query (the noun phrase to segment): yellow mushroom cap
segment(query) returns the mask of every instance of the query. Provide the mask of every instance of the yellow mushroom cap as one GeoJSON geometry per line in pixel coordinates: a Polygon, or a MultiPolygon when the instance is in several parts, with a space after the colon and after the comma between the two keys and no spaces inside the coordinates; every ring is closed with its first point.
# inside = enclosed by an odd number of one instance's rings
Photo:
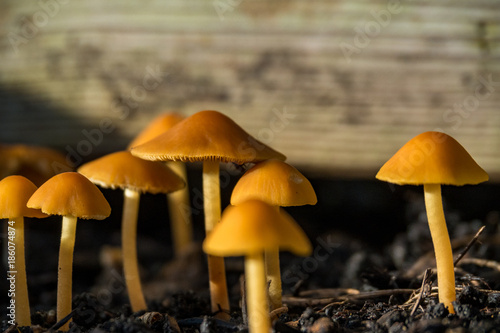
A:
{"type": "Polygon", "coordinates": [[[111,209],[103,194],[93,183],[84,176],[76,172],[64,172],[52,177],[38,188],[28,201],[27,206],[31,208],[37,208],[42,210],[45,214],[68,216],[76,217],[86,219],[94,219],[101,220],[110,215],[111,209]]]}
{"type": "Polygon", "coordinates": [[[439,132],[430,131],[419,134],[408,142],[396,152],[394,156],[385,163],[376,175],[377,179],[401,185],[406,184],[414,185],[431,184],[458,185],[457,186],[468,184],[477,184],[488,180],[488,175],[474,160],[461,144],[449,135],[439,132]]]}
{"type": "Polygon", "coordinates": [[[28,208],[26,205],[30,197],[38,188],[28,179],[22,176],[16,175],[5,177],[0,182],[0,218],[32,217],[40,218],[44,218],[48,216],[37,209],[28,208]]]}
{"type": "Polygon", "coordinates": [[[224,210],[221,220],[206,238],[203,244],[203,248],[206,253],[218,256],[239,256],[271,250],[277,247],[284,250],[287,250],[298,255],[306,256],[310,254],[312,250],[311,245],[309,240],[303,231],[290,215],[283,211],[280,212],[265,202],[257,200],[248,200],[237,206],[230,206],[224,210]]]}
{"type": "Polygon", "coordinates": [[[231,204],[236,205],[250,199],[256,199],[261,200],[275,206],[298,206],[310,204],[313,205],[317,203],[317,198],[314,190],[309,180],[302,175],[296,168],[282,161],[274,159],[264,161],[260,162],[245,172],[234,187],[231,198],[231,204]]]}
{"type": "Polygon", "coordinates": [[[122,151],[107,155],[85,164],[78,168],[78,172],[85,176],[94,183],[106,188],[119,188],[123,189],[128,188],[139,192],[158,193],[167,193],[179,190],[185,187],[185,182],[176,174],[170,169],[162,163],[144,160],[134,156],[128,151],[122,151]]]}
{"type": "Polygon", "coordinates": [[[173,126],[170,130],[150,141],[131,149],[132,154],[145,159],[166,161],[167,160],[193,161],[216,160],[223,162],[234,162],[240,164],[259,161],[274,158],[285,160],[285,156],[255,139],[232,120],[220,112],[208,110],[196,113],[173,126]]]}
{"type": "Polygon", "coordinates": [[[128,145],[128,149],[142,144],[153,139],[168,130],[176,124],[184,119],[185,117],[181,115],[174,113],[165,113],[158,116],[142,131],[138,134],[132,142],[128,145]]]}

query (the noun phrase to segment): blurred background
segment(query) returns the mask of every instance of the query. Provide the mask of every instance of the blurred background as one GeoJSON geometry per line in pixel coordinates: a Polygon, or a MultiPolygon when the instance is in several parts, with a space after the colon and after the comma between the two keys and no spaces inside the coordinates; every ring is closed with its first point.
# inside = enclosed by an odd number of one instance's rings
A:
{"type": "MultiPolygon", "coordinates": [[[[473,187],[444,188],[448,208],[458,211],[463,220],[484,219],[499,208],[500,148],[500,2],[493,0],[461,1],[366,1],[162,0],[126,1],[64,0],[17,1],[3,0],[0,6],[0,143],[38,145],[58,150],[68,163],[78,165],[102,155],[123,149],[157,114],[172,111],[188,116],[200,110],[213,109],[225,113],[256,138],[286,155],[287,161],[311,179],[319,200],[317,206],[290,209],[313,239],[323,231],[333,229],[355,235],[380,247],[406,228],[409,202],[420,202],[421,189],[417,187],[399,187],[376,181],[374,176],[383,163],[402,145],[417,134],[430,130],[441,130],[456,138],[491,176],[489,183],[473,187]]],[[[192,189],[202,188],[198,165],[189,165],[192,189]]],[[[122,193],[105,191],[106,196],[119,207],[122,193]]],[[[238,179],[231,179],[223,193],[223,204],[227,204],[231,186],[238,179]]],[[[149,202],[156,206],[165,199],[151,196],[149,202]]],[[[145,210],[144,220],[154,219],[150,210],[145,210]]],[[[119,215],[114,215],[113,227],[119,228],[119,215]]],[[[94,238],[88,228],[78,231],[94,238]]],[[[143,229],[153,237],[158,230],[143,229]]],[[[202,215],[194,217],[200,228],[202,215]]]]}
{"type": "Polygon", "coordinates": [[[123,148],[158,113],[171,110],[189,115],[200,110],[213,109],[224,112],[257,138],[287,155],[289,163],[318,176],[372,178],[378,169],[401,145],[421,131],[440,129],[455,137],[497,181],[500,176],[500,111],[500,3],[496,1],[264,1],[256,0],[170,1],[100,1],[59,0],[21,1],[5,0],[0,6],[0,103],[1,107],[0,142],[37,144],[56,148],[69,155],[76,151],[83,160],[123,148]],[[81,141],[89,141],[85,134],[101,127],[110,128],[101,139],[86,147],[81,141]]]}

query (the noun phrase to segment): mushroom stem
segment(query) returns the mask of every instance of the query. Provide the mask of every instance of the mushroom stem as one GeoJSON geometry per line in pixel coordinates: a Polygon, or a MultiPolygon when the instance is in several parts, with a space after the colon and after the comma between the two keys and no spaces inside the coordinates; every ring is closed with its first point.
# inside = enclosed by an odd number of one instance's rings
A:
{"type": "Polygon", "coordinates": [[[265,250],[265,257],[266,279],[269,286],[269,295],[270,309],[271,311],[282,306],[282,293],[281,278],[280,269],[279,252],[279,248],[277,247],[272,250],[265,250]]]}
{"type": "MultiPolygon", "coordinates": [[[[208,160],[203,162],[203,186],[204,204],[205,224],[206,236],[208,236],[216,224],[220,222],[221,214],[220,192],[219,177],[219,160],[208,160]]],[[[224,258],[207,254],[209,277],[209,286],[211,298],[211,306],[212,312],[217,313],[217,317],[221,319],[229,319],[229,303],[226,280],[224,258]]]]}
{"type": "Polygon", "coordinates": [[[178,161],[169,161],[166,165],[186,182],[185,188],[167,195],[167,199],[170,213],[172,233],[172,237],[174,248],[174,253],[177,255],[187,246],[192,243],[192,233],[193,235],[190,210],[189,197],[189,192],[187,184],[187,174],[185,163],[178,161]]]}
{"type": "MultiPolygon", "coordinates": [[[[59,257],[58,284],[57,289],[57,321],[59,321],[71,313],[72,309],[72,282],[73,260],[73,256],[75,241],[77,221],[77,217],[69,216],[63,216],[62,221],[62,227],[59,257]]],[[[68,331],[70,319],[67,323],[62,326],[59,330],[68,331]]]]}
{"type": "Polygon", "coordinates": [[[264,258],[261,252],[256,254],[252,254],[245,257],[245,271],[247,294],[247,306],[248,312],[249,332],[254,333],[270,333],[270,325],[269,308],[267,300],[264,258]]]}
{"type": "Polygon", "coordinates": [[[138,267],[137,250],[137,222],[140,198],[139,192],[126,188],[124,191],[124,200],[122,220],[122,242],[123,264],[125,279],[132,310],[134,312],[147,309],[146,304],[141,285],[140,276],[138,267]]]}
{"type": "MultiPolygon", "coordinates": [[[[269,295],[270,309],[271,311],[278,308],[282,306],[282,289],[280,268],[279,253],[279,248],[275,247],[274,249],[265,251],[265,257],[266,279],[269,286],[269,295]]],[[[275,205],[276,210],[280,213],[280,207],[275,205]]]]}
{"type": "Polygon", "coordinates": [[[445,305],[450,313],[455,313],[452,302],[456,300],[455,281],[453,258],[451,245],[445,219],[442,202],[441,189],[441,185],[437,184],[424,184],[424,195],[428,221],[435,252],[437,272],[438,285],[439,301],[445,305]]]}
{"type": "Polygon", "coordinates": [[[25,260],[24,230],[24,218],[22,217],[13,218],[12,221],[14,222],[15,234],[14,242],[15,246],[15,267],[14,271],[17,271],[16,275],[15,284],[16,292],[15,296],[16,316],[16,320],[19,326],[31,326],[30,309],[28,294],[25,260]]]}

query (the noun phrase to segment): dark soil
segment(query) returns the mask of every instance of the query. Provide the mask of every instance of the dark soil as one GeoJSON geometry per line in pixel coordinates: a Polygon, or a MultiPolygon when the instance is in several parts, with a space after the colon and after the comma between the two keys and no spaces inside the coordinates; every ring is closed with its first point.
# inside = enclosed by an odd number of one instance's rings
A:
{"type": "MultiPolygon", "coordinates": [[[[331,196],[323,184],[313,183],[320,199],[317,207],[294,208],[289,211],[305,229],[313,244],[313,255],[306,259],[283,252],[281,258],[285,308],[275,313],[273,327],[277,332],[500,332],[500,236],[498,232],[499,212],[489,205],[479,214],[472,214],[460,203],[452,207],[445,200],[445,211],[455,254],[462,252],[482,225],[487,226],[456,267],[457,300],[455,304],[456,314],[450,314],[437,299],[436,277],[430,269],[424,282],[424,272],[435,265],[421,192],[417,187],[390,188],[385,184],[368,183],[367,195],[347,193],[343,197],[331,196]],[[379,224],[367,231],[358,233],[362,224],[379,224]],[[401,204],[399,210],[386,211],[395,207],[392,198],[401,204]],[[346,212],[346,207],[360,206],[351,213],[346,212]],[[389,228],[382,227],[384,218],[389,228]],[[348,205],[338,202],[348,200],[348,205]]],[[[129,307],[118,254],[120,213],[116,208],[109,221],[83,221],[78,224],[74,266],[74,293],[71,332],[242,332],[249,331],[242,316],[240,278],[243,273],[243,258],[226,258],[226,266],[232,310],[230,322],[218,320],[210,310],[205,257],[200,248],[203,235],[202,212],[194,212],[194,226],[197,231],[195,244],[175,259],[169,246],[169,225],[164,203],[165,196],[146,196],[142,199],[138,243],[144,290],[148,303],[148,312],[132,313],[129,307]]],[[[4,319],[0,328],[3,332],[41,332],[57,329],[55,313],[59,219],[52,217],[43,221],[33,221],[27,233],[27,264],[33,327],[11,328],[4,319]]],[[[121,193],[117,191],[103,191],[113,207],[121,207],[121,193]]],[[[443,194],[457,201],[456,192],[443,189],[443,194]]],[[[336,183],[337,188],[347,187],[345,183],[336,183]]],[[[5,318],[5,306],[1,307],[0,314],[5,318]]],[[[4,304],[7,295],[0,295],[4,304]]],[[[1,290],[7,290],[2,280],[1,290]]]]}

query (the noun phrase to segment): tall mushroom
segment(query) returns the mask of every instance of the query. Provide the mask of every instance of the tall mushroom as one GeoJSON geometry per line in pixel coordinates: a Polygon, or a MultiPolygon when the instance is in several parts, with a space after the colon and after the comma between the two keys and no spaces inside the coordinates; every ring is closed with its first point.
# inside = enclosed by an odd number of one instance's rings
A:
{"type": "MultiPolygon", "coordinates": [[[[203,187],[205,222],[206,235],[209,235],[215,225],[219,222],[221,213],[220,200],[219,169],[220,162],[233,162],[239,164],[261,161],[272,158],[284,160],[285,156],[260,142],[246,132],[232,120],[220,112],[208,110],[198,112],[178,123],[165,133],[148,142],[131,149],[132,154],[145,159],[165,161],[169,160],[180,161],[203,161],[203,187]]],[[[228,317],[223,313],[229,309],[224,263],[223,258],[208,255],[211,303],[212,311],[220,317],[228,317]]]]}
{"type": "MultiPolygon", "coordinates": [[[[31,208],[40,209],[44,213],[52,215],[62,215],[62,227],[59,257],[57,296],[57,320],[59,321],[72,312],[72,276],[73,256],[76,232],[77,219],[94,219],[101,220],[110,215],[111,209],[108,203],[98,188],[84,176],[75,172],[65,172],[54,176],[48,180],[37,189],[30,198],[27,203],[27,207],[31,208]]],[[[69,328],[69,321],[59,329],[66,332],[69,328]]]]}
{"type": "Polygon", "coordinates": [[[477,184],[488,180],[488,174],[480,167],[463,147],[454,139],[448,135],[440,132],[430,131],[419,134],[408,142],[401,148],[384,164],[376,175],[377,179],[400,185],[408,184],[413,185],[423,185],[425,203],[428,221],[435,252],[439,293],[439,301],[447,307],[450,313],[454,313],[452,302],[456,300],[455,281],[452,250],[447,228],[442,204],[441,185],[454,185],[459,186],[469,184],[477,184]]]}
{"type": "MultiPolygon", "coordinates": [[[[317,203],[317,198],[311,183],[294,167],[282,161],[274,159],[264,161],[260,162],[245,172],[236,184],[231,195],[231,205],[237,205],[250,199],[256,199],[261,200],[273,206],[278,210],[282,207],[291,206],[313,205],[317,203]]],[[[273,310],[282,306],[282,294],[281,279],[279,259],[279,250],[277,247],[265,252],[266,275],[269,286],[270,308],[273,310]]]]}
{"type": "MultiPolygon", "coordinates": [[[[167,161],[166,164],[183,179],[186,184],[185,188],[179,190],[167,195],[168,206],[170,216],[174,253],[177,255],[185,249],[193,240],[193,236],[191,214],[189,200],[189,191],[187,183],[187,170],[184,162],[178,161],[167,161]]],[[[167,113],[163,113],[156,117],[144,130],[140,132],[128,146],[128,149],[142,144],[153,139],[168,130],[173,126],[184,119],[185,117],[176,113],[171,112],[167,113]]]]}
{"type": "Polygon", "coordinates": [[[26,207],[26,203],[37,188],[32,182],[23,176],[13,175],[5,178],[0,181],[0,219],[8,218],[8,225],[7,240],[9,257],[8,266],[8,271],[15,271],[15,298],[16,320],[19,326],[31,326],[30,309],[28,294],[25,259],[24,230],[24,217],[30,217],[43,218],[48,216],[37,209],[31,209],[26,207]]]}
{"type": "Polygon", "coordinates": [[[263,252],[277,248],[290,251],[298,255],[306,256],[311,253],[311,245],[307,237],[299,226],[287,213],[278,211],[273,207],[260,200],[248,200],[239,205],[227,207],[222,216],[221,223],[216,226],[211,234],[207,236],[203,244],[203,248],[206,253],[219,256],[245,256],[245,271],[247,294],[247,303],[249,322],[249,331],[253,333],[270,333],[270,325],[269,310],[267,299],[264,260],[263,252]]]}
{"type": "Polygon", "coordinates": [[[140,193],[168,193],[182,189],[185,185],[184,181],[171,170],[163,164],[144,160],[131,155],[129,151],[121,151],[104,156],[81,166],[77,171],[99,186],[106,188],[119,188],[124,190],[124,200],[122,218],[122,243],[123,261],[126,285],[133,312],[147,309],[146,302],[143,294],[138,266],[137,253],[137,223],[140,199],[140,193]]]}

